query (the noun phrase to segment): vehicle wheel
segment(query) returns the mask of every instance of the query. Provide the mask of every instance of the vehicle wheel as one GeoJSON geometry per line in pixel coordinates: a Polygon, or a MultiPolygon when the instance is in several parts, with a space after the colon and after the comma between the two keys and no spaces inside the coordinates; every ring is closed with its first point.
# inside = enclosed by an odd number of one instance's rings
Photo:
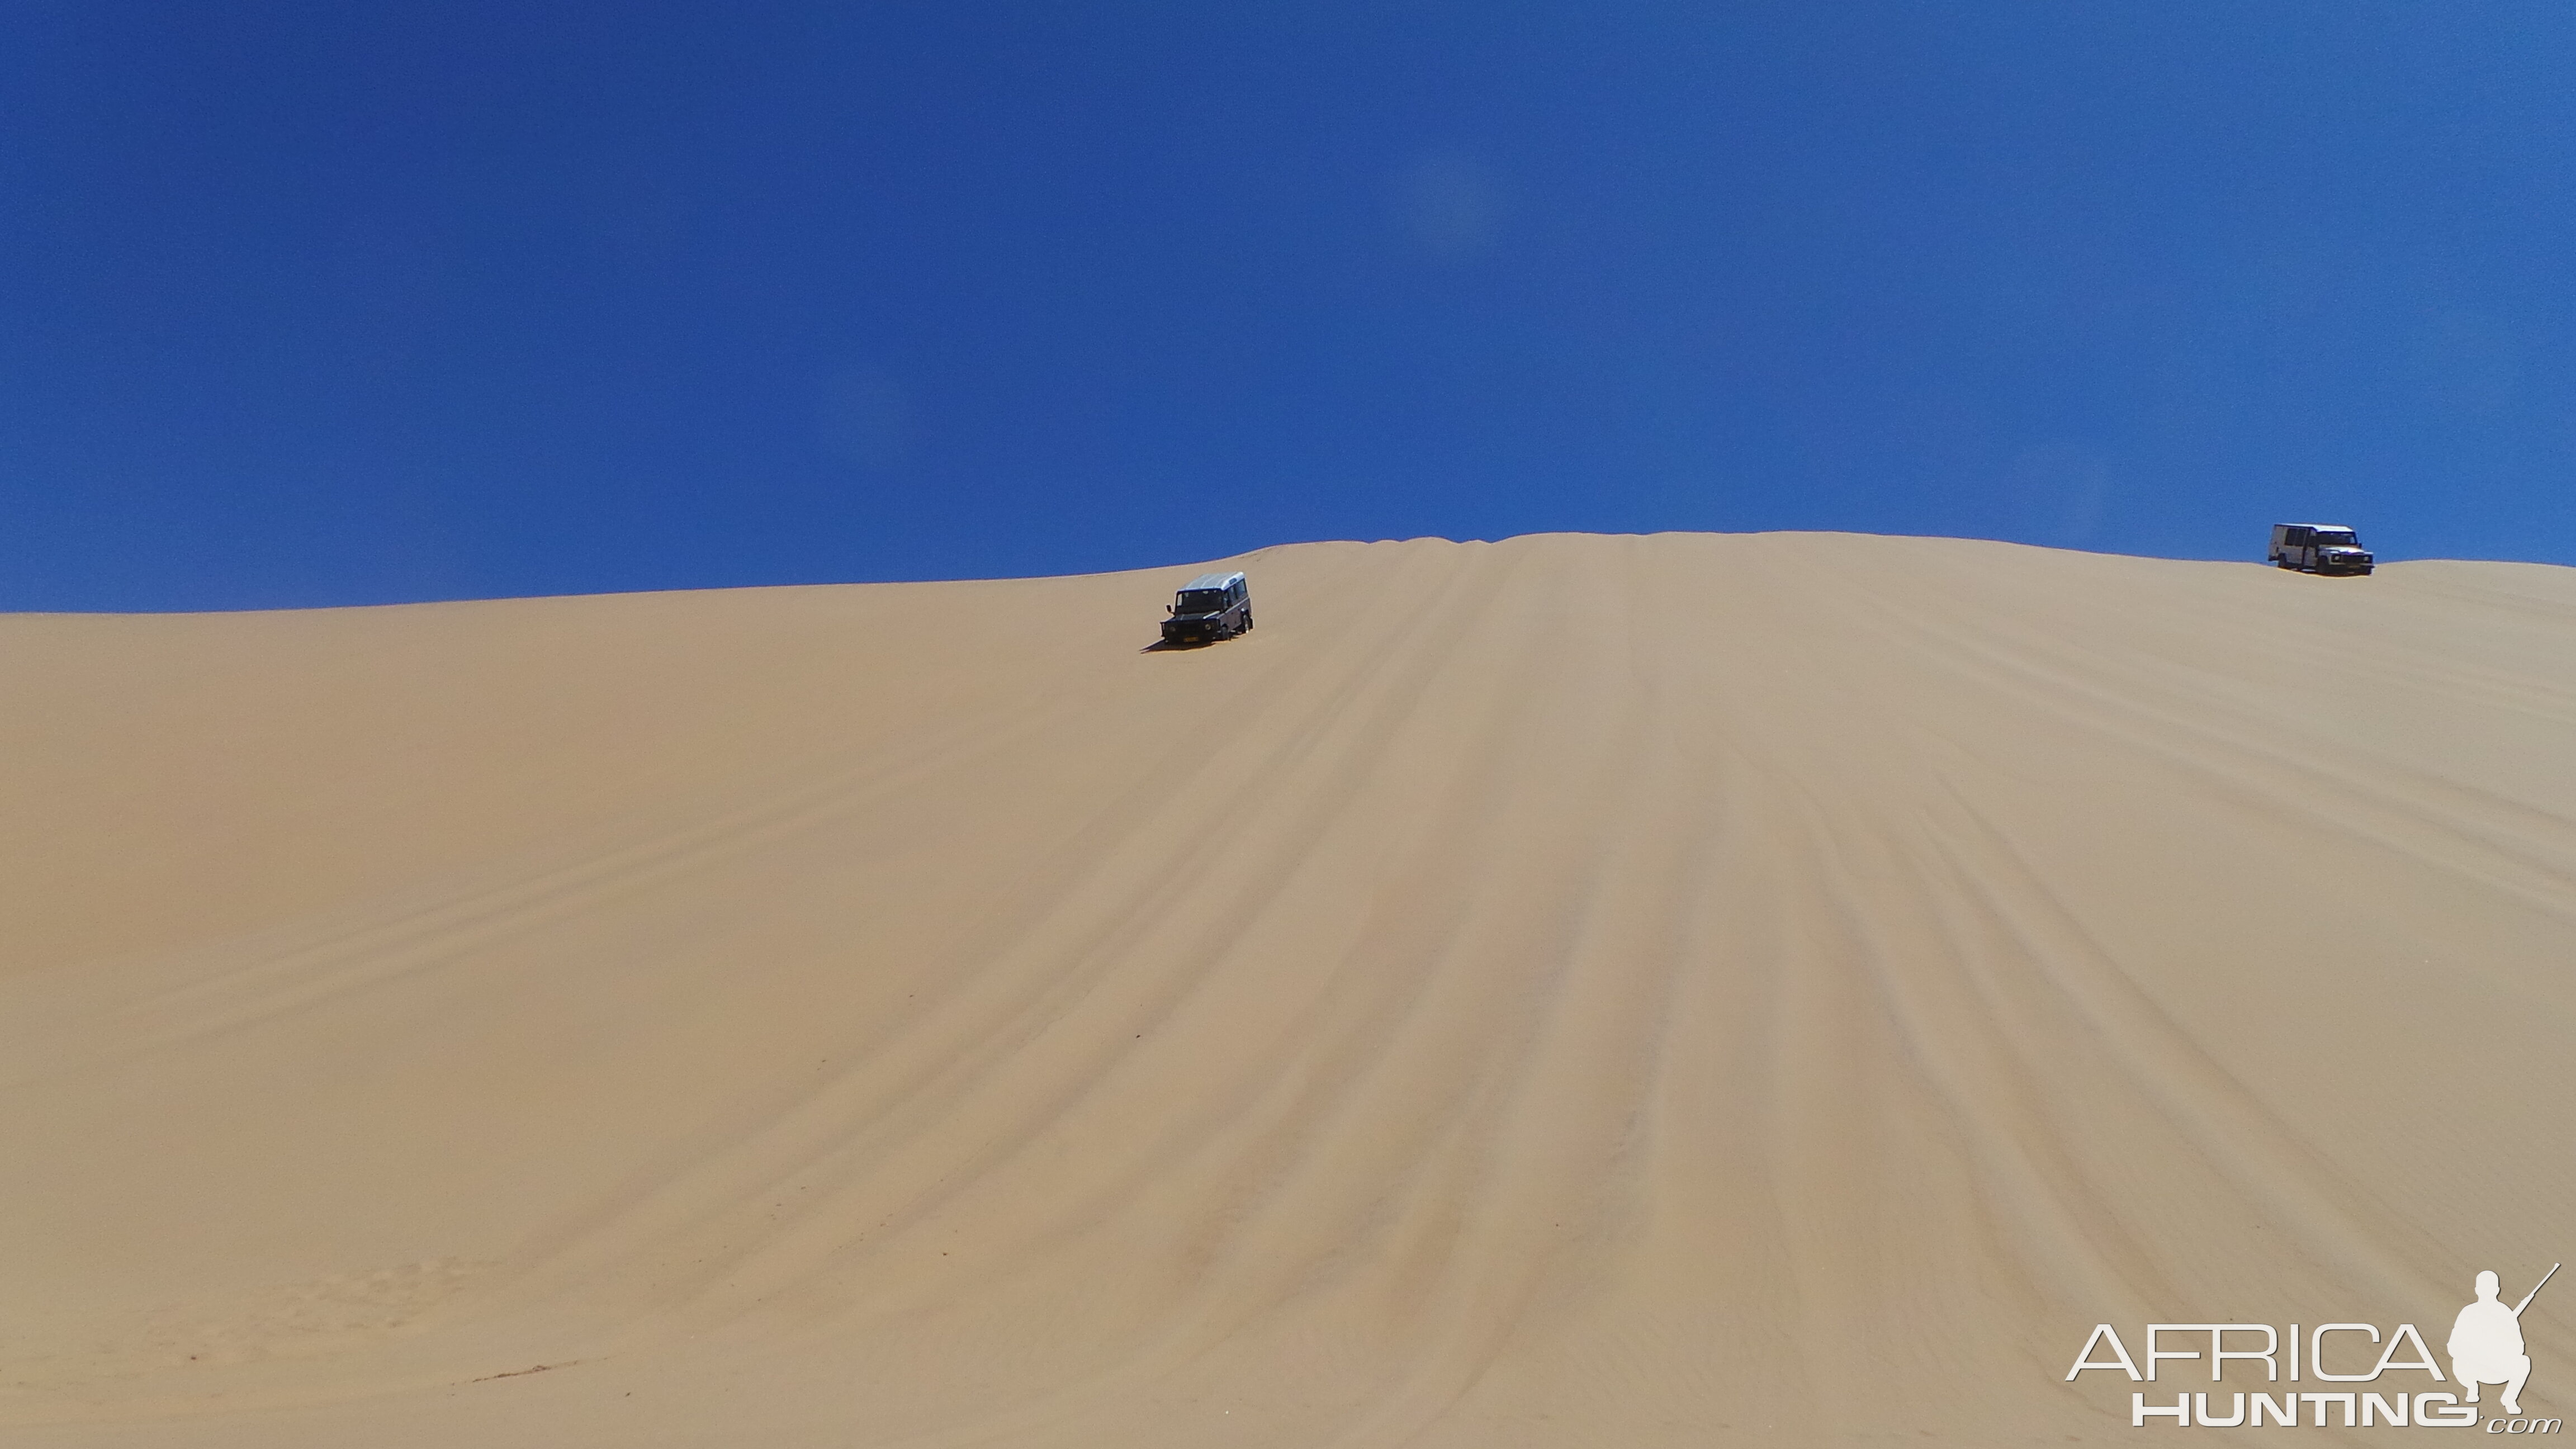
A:
{"type": "Polygon", "coordinates": [[[1242,629],[1243,632],[1249,632],[1253,626],[1253,619],[1248,609],[1243,618],[1242,629]]]}

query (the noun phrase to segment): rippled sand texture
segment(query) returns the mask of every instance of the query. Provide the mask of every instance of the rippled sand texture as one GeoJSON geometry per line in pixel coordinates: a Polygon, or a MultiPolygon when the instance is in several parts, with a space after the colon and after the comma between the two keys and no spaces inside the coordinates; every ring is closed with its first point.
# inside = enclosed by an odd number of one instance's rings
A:
{"type": "MultiPolygon", "coordinates": [[[[30,1446],[1425,1446],[2129,1442],[2127,1381],[2061,1378],[2096,1321],[2418,1322],[2436,1346],[2480,1267],[2519,1292],[2576,1240],[2576,571],[2410,562],[2355,580],[1933,539],[1674,535],[1286,547],[1250,556],[1258,631],[1199,652],[1144,651],[1181,569],[1071,579],[673,594],[238,616],[0,618],[0,1436],[30,1446]]],[[[2536,1411],[2576,1411],[2576,1287],[2553,1285],[2528,1314],[2536,1411]]]]}

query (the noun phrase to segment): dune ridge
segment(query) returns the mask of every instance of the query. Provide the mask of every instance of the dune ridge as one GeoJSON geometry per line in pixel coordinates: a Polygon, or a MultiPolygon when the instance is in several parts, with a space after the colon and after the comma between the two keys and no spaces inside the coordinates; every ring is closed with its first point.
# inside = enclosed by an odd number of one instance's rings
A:
{"type": "MultiPolygon", "coordinates": [[[[1261,628],[1205,651],[1146,650],[1180,568],[1067,579],[730,591],[228,616],[0,617],[0,1426],[27,1445],[1629,1445],[2088,1442],[2131,1435],[2127,1380],[2062,1378],[2096,1321],[2415,1322],[2436,1343],[2480,1267],[2522,1286],[2570,1255],[2567,1105],[2576,1101],[2576,570],[2416,561],[2351,580],[1950,540],[1786,533],[1298,545],[1247,555],[1261,628]]],[[[2541,1297],[2526,1316],[2539,1406],[2576,1397],[2576,1299],[2541,1297]]]]}

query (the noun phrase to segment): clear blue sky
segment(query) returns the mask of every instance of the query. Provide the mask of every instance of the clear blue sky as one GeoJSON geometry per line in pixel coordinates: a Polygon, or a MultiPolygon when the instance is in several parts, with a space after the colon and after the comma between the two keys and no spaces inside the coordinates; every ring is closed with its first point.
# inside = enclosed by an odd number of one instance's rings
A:
{"type": "Polygon", "coordinates": [[[1538,532],[1810,528],[1969,535],[2170,556],[2252,558],[2275,518],[2350,521],[2385,556],[2576,557],[2576,7],[2550,3],[1824,3],[908,4],[8,0],[0,56],[0,610],[248,607],[766,583],[1075,572],[1190,561],[1289,540],[1538,532]]]}

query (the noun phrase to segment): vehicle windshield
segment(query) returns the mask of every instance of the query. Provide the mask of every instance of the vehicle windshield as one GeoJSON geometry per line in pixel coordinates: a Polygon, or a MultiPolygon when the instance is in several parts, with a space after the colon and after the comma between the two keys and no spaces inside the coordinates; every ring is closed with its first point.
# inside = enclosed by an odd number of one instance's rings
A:
{"type": "Polygon", "coordinates": [[[1224,590],[1185,590],[1178,593],[1176,612],[1186,615],[1220,613],[1227,605],[1227,596],[1224,590]]]}
{"type": "Polygon", "coordinates": [[[2357,546],[2357,537],[2352,530],[2317,530],[2313,536],[2314,543],[2321,546],[2357,546]]]}

